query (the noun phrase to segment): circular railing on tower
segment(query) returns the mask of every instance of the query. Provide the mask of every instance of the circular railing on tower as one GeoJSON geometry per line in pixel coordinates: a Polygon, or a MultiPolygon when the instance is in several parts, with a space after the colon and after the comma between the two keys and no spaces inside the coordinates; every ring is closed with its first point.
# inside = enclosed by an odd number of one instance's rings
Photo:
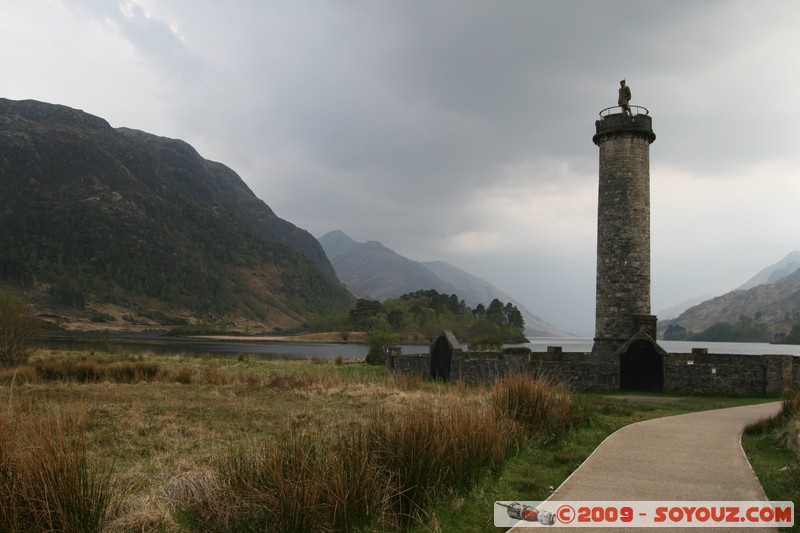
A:
{"type": "MultiPolygon", "coordinates": [[[[614,106],[603,109],[599,114],[602,119],[609,115],[614,114],[625,114],[625,110],[620,106],[614,106]],[[612,111],[613,110],[619,110],[617,111],[612,111]]],[[[631,116],[642,115],[649,115],[649,110],[643,106],[629,105],[629,113],[631,116]]]]}

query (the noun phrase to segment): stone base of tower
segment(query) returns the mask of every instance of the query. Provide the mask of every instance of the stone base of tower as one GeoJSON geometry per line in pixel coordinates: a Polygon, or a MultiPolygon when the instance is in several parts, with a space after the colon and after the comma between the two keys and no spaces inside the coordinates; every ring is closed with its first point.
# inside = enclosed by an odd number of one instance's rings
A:
{"type": "Polygon", "coordinates": [[[634,314],[631,320],[627,321],[627,326],[615,335],[604,336],[596,335],[592,350],[592,355],[601,358],[618,356],[619,350],[629,342],[634,337],[640,334],[643,334],[650,338],[654,343],[657,335],[657,318],[655,315],[643,314],[634,314]]]}
{"type": "Polygon", "coordinates": [[[627,339],[599,339],[595,338],[592,348],[591,355],[594,358],[610,361],[618,357],[619,350],[627,343],[627,339]]]}
{"type": "Polygon", "coordinates": [[[614,375],[609,378],[619,390],[630,390],[656,392],[662,392],[664,388],[664,365],[666,353],[656,342],[656,335],[657,317],[653,315],[634,315],[634,321],[637,331],[629,338],[595,338],[591,354],[592,358],[606,362],[614,371],[614,375]]]}

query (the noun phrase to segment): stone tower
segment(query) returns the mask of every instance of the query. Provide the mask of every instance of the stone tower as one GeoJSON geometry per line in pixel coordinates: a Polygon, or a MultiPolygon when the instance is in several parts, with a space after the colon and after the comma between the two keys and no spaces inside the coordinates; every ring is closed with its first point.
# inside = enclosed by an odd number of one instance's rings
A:
{"type": "MultiPolygon", "coordinates": [[[[626,387],[625,363],[636,353],[635,365],[642,366],[647,358],[644,373],[655,373],[659,364],[652,355],[664,352],[656,344],[656,317],[650,314],[650,195],[649,146],[656,138],[652,128],[652,121],[646,109],[638,106],[630,106],[626,103],[620,107],[607,108],[600,113],[593,141],[599,148],[599,174],[595,336],[592,354],[620,363],[620,387],[626,387]],[[643,350],[649,354],[641,356],[643,350]]],[[[663,357],[661,357],[660,385],[634,385],[641,390],[659,390],[663,383],[663,357]]],[[[649,376],[647,380],[659,380],[658,376],[649,376]]]]}

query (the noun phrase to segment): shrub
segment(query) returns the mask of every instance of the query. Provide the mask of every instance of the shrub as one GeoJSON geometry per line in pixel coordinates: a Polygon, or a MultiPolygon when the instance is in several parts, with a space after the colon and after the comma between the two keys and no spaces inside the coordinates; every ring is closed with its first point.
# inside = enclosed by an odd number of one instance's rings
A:
{"type": "Polygon", "coordinates": [[[385,364],[387,354],[390,347],[395,345],[399,340],[399,334],[377,330],[370,332],[368,340],[369,346],[369,351],[366,357],[367,364],[385,364]]]}

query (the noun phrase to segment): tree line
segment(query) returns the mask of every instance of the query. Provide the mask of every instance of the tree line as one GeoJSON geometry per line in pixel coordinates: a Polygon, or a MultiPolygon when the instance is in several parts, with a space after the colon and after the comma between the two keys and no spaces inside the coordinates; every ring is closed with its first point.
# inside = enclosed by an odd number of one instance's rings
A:
{"type": "Polygon", "coordinates": [[[444,330],[451,330],[457,338],[476,346],[499,346],[505,343],[526,343],[524,335],[524,319],[518,308],[511,303],[504,303],[495,298],[486,306],[480,303],[473,309],[455,294],[447,295],[430,289],[420,290],[381,302],[369,299],[358,299],[352,309],[345,314],[331,315],[320,319],[314,325],[315,331],[357,331],[393,333],[408,341],[431,341],[444,330]]]}

